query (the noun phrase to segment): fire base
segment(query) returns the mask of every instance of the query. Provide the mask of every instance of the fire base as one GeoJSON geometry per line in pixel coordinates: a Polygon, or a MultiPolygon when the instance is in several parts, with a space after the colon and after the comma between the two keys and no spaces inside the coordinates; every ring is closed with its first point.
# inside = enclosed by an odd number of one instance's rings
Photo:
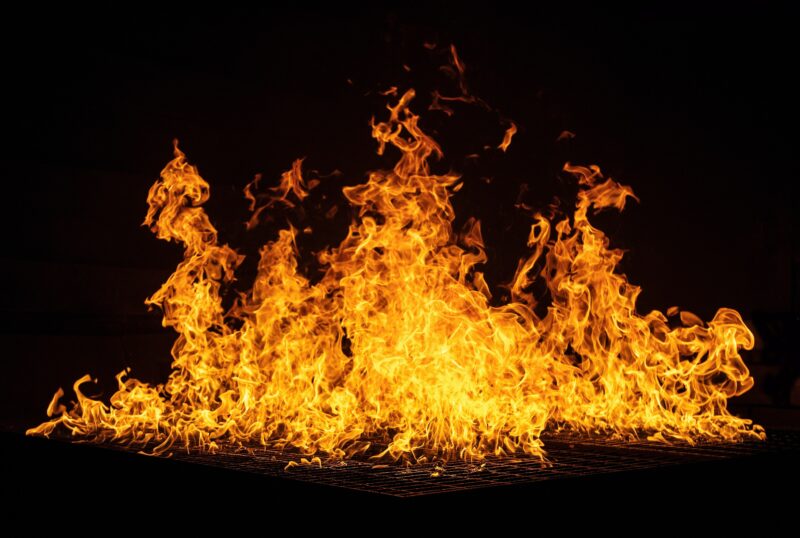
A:
{"type": "MultiPolygon", "coordinates": [[[[630,442],[561,434],[551,434],[544,437],[549,462],[545,464],[536,458],[528,457],[489,458],[483,463],[454,461],[445,463],[435,462],[408,466],[363,460],[329,461],[322,460],[321,465],[292,465],[301,458],[296,452],[260,448],[249,449],[224,447],[214,453],[174,450],[171,459],[183,462],[271,477],[402,498],[491,489],[496,490],[564,479],[579,479],[621,473],[633,473],[656,469],[685,468],[690,464],[739,461],[751,465],[760,458],[765,459],[784,458],[791,461],[800,454],[800,431],[773,431],[768,432],[767,442],[749,441],[733,443],[670,444],[642,441],[630,442]]],[[[130,450],[116,445],[106,445],[114,450],[130,450]]]]}

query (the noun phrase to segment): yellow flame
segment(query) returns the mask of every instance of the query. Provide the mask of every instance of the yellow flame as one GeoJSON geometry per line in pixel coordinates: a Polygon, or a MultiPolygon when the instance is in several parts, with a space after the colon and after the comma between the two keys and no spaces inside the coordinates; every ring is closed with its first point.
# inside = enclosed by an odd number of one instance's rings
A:
{"type": "MultiPolygon", "coordinates": [[[[69,411],[59,404],[60,388],[47,410],[57,417],[27,432],[48,436],[58,425],[83,438],[130,443],[160,454],[177,444],[214,450],[221,442],[295,447],[306,456],[350,457],[377,443],[379,455],[413,461],[435,456],[474,459],[519,452],[545,457],[541,435],[546,427],[631,438],[675,440],[763,438],[763,429],[728,412],[726,400],[747,390],[754,384],[738,352],[753,347],[753,336],[735,310],[721,308],[708,324],[682,311],[683,327],[671,327],[662,312],[636,313],[637,288],[614,270],[623,256],[589,220],[590,214],[607,208],[623,209],[633,190],[601,175],[599,167],[564,166],[577,178],[580,189],[573,217],[554,222],[537,213],[528,238],[531,254],[519,262],[506,305],[490,306],[490,292],[478,265],[487,261],[479,222],[471,218],[462,233],[454,233],[451,195],[459,186],[459,175],[431,173],[429,159],[441,156],[440,146],[419,127],[419,118],[408,109],[415,92],[409,90],[389,110],[388,120],[371,124],[380,154],[391,146],[401,155],[393,169],[371,172],[365,182],[342,191],[357,213],[342,243],[317,255],[326,272],[315,285],[298,271],[295,228],[289,226],[261,249],[255,284],[228,313],[223,309],[220,287],[232,281],[243,256],[221,244],[204,208],[210,188],[178,148],[149,193],[146,223],[159,238],[183,244],[186,256],[166,282],[147,302],[163,310],[163,324],[177,331],[171,375],[164,385],[151,386],[120,372],[117,391],[107,405],[80,392],[89,375],[74,383],[77,401],[69,411]],[[530,284],[542,279],[550,293],[545,316],[538,315],[530,284]]],[[[274,203],[299,204],[309,192],[297,160],[261,206],[252,184],[245,190],[255,217],[274,203]]],[[[453,64],[464,69],[453,50],[453,64]]]]}

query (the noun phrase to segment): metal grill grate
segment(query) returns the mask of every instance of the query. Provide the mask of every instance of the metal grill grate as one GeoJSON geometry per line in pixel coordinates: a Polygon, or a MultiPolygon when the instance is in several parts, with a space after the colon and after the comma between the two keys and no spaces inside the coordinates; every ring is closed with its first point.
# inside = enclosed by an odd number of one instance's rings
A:
{"type": "Polygon", "coordinates": [[[680,464],[781,454],[800,453],[800,432],[786,432],[772,431],[766,442],[750,441],[739,443],[703,443],[693,446],[686,444],[666,444],[644,441],[629,442],[560,434],[547,435],[544,439],[550,463],[544,465],[538,459],[530,457],[499,458],[491,457],[482,463],[470,463],[458,461],[425,463],[408,467],[397,464],[389,465],[360,460],[322,462],[321,466],[315,465],[300,465],[287,468],[288,463],[299,460],[299,455],[290,451],[259,448],[249,450],[227,446],[212,454],[198,451],[184,452],[176,451],[172,457],[177,460],[241,471],[400,497],[410,497],[515,484],[522,484],[569,477],[589,476],[624,471],[644,470],[680,464]]]}

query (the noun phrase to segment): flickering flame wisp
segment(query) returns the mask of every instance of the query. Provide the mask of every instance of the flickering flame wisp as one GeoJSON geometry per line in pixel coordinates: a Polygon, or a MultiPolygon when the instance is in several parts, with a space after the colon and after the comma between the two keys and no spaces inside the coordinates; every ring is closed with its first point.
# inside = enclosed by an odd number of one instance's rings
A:
{"type": "Polygon", "coordinates": [[[501,143],[497,148],[500,149],[504,152],[507,150],[511,143],[513,137],[517,131],[517,127],[514,122],[510,122],[509,126],[504,134],[504,137],[501,143]]]}

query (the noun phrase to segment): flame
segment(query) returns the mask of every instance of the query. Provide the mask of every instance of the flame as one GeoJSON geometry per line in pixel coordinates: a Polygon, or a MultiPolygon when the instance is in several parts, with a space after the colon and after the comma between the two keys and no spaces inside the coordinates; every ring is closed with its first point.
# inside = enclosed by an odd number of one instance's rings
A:
{"type": "Polygon", "coordinates": [[[512,121],[506,131],[503,139],[501,143],[497,148],[505,152],[506,152],[511,143],[512,138],[517,132],[517,128],[516,124],[512,121]]]}
{"type": "MultiPolygon", "coordinates": [[[[459,55],[455,46],[451,44],[449,48],[449,52],[448,65],[441,66],[439,69],[455,81],[458,87],[458,95],[448,96],[442,95],[438,90],[434,90],[431,94],[432,100],[428,110],[437,110],[442,112],[449,116],[454,114],[453,108],[445,103],[453,103],[458,102],[476,105],[486,110],[492,110],[489,105],[470,91],[466,81],[466,67],[459,55]]],[[[515,133],[517,127],[511,122],[515,133]]],[[[426,48],[431,48],[426,44],[426,48]]]]}
{"type": "Polygon", "coordinates": [[[557,142],[567,140],[574,138],[575,138],[576,135],[572,132],[568,130],[563,130],[556,139],[557,142]]]}
{"type": "MultiPolygon", "coordinates": [[[[379,155],[391,148],[400,154],[393,169],[370,172],[365,183],[342,190],[356,214],[342,243],[317,254],[325,275],[315,284],[298,271],[297,230],[290,226],[262,248],[254,285],[226,312],[220,290],[232,282],[243,256],[220,242],[204,207],[210,187],[175,144],[175,156],[149,191],[145,222],[158,238],[183,244],[184,260],[147,303],[163,310],[163,325],[176,331],[171,374],[166,383],[153,386],[120,372],[117,390],[108,403],[85,396],[80,388],[92,380],[86,375],[73,385],[77,400],[69,410],[59,403],[61,388],[47,409],[53,418],[27,433],[48,436],[58,427],[90,440],[122,442],[161,455],[176,446],[216,449],[221,442],[296,448],[309,464],[321,464],[320,456],[342,458],[362,453],[414,462],[436,457],[474,459],[520,452],[545,458],[542,433],[547,428],[631,438],[678,440],[764,438],[763,429],[729,413],[726,400],[748,390],[754,383],[738,352],[754,347],[753,336],[735,310],[723,308],[706,324],[688,312],[681,312],[682,326],[672,326],[663,312],[637,313],[636,302],[640,289],[615,270],[623,254],[589,220],[591,214],[610,208],[621,210],[634,195],[630,188],[602,175],[600,168],[564,165],[580,187],[573,216],[557,221],[535,213],[527,242],[531,253],[519,263],[506,304],[494,306],[480,266],[487,261],[480,223],[472,218],[458,234],[453,228],[454,212],[451,197],[461,184],[458,174],[433,174],[429,163],[443,154],[438,144],[422,130],[409,106],[415,94],[410,89],[388,108],[388,119],[371,124],[379,155]],[[530,285],[542,280],[549,293],[540,309],[530,285]]],[[[259,215],[277,203],[300,204],[309,191],[298,159],[266,197],[256,193],[258,180],[246,188],[255,226],[259,215]]],[[[502,146],[508,147],[515,126],[511,125],[502,146]]],[[[453,48],[453,64],[464,71],[453,48]]]]}
{"type": "MultiPolygon", "coordinates": [[[[251,217],[245,225],[247,230],[252,230],[259,224],[262,213],[278,202],[290,207],[296,206],[289,198],[290,192],[300,203],[308,196],[310,188],[316,185],[315,183],[306,183],[302,175],[302,165],[303,159],[297,159],[292,163],[292,168],[282,174],[279,186],[270,189],[275,195],[270,196],[267,202],[259,206],[257,197],[254,192],[261,180],[261,175],[257,174],[253,181],[246,185],[244,192],[245,197],[249,202],[249,209],[251,213],[251,217]]],[[[147,220],[144,224],[151,224],[147,220]]]]}

